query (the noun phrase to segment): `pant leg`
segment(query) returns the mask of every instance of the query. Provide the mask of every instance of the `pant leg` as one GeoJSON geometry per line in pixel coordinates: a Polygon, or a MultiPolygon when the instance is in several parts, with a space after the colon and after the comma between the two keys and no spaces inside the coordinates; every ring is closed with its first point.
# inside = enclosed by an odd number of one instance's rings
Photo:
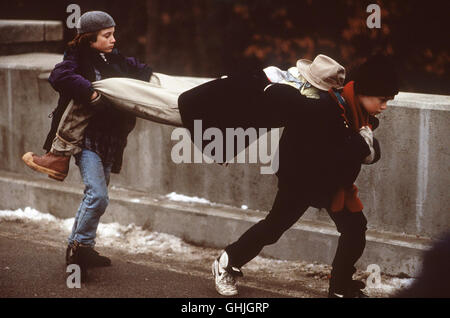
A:
{"type": "Polygon", "coordinates": [[[82,178],[85,185],[84,196],[77,212],[71,234],[69,238],[69,244],[75,240],[83,244],[94,246],[96,234],[100,218],[104,213],[109,202],[107,185],[108,186],[111,168],[111,165],[103,165],[99,156],[94,152],[84,149],[83,148],[82,152],[75,156],[76,162],[79,167],[82,178]]]}
{"type": "Polygon", "coordinates": [[[183,126],[178,107],[178,97],[182,92],[193,84],[185,84],[184,82],[168,76],[160,77],[156,80],[152,75],[152,82],[147,82],[126,78],[111,78],[94,82],[93,85],[94,89],[98,91],[107,99],[111,102],[112,106],[146,120],[179,127],[183,126]]]}
{"type": "Polygon", "coordinates": [[[94,89],[98,91],[111,102],[113,106],[124,111],[129,112],[140,118],[164,124],[181,127],[182,123],[178,107],[178,97],[184,92],[207,81],[207,79],[182,79],[164,74],[160,73],[153,73],[149,82],[141,81],[128,78],[112,78],[93,82],[94,89]]]}
{"type": "Polygon", "coordinates": [[[191,78],[181,78],[168,75],[161,73],[154,72],[150,80],[150,83],[177,93],[180,95],[181,93],[193,88],[208,81],[213,79],[191,78]]]}
{"type": "MultiPolygon", "coordinates": [[[[72,101],[63,115],[57,132],[57,136],[54,138],[50,152],[54,154],[67,156],[74,155],[81,152],[81,146],[84,136],[84,132],[88,124],[90,119],[94,113],[94,108],[72,101]]],[[[162,101],[169,105],[175,104],[179,94],[185,90],[190,88],[195,84],[188,81],[183,81],[164,74],[156,73],[149,79],[153,89],[160,87],[153,94],[158,91],[166,92],[162,96],[162,101]]],[[[119,99],[123,97],[130,99],[130,96],[137,96],[140,90],[134,91],[127,86],[119,93],[117,93],[117,87],[121,85],[128,85],[120,82],[120,78],[118,81],[113,81],[102,90],[102,81],[98,82],[94,85],[100,91],[105,90],[113,94],[109,98],[119,99]],[[124,94],[123,90],[128,91],[128,94],[124,94]]],[[[131,107],[132,103],[125,104],[131,107]]],[[[141,81],[138,82],[146,83],[141,81]]]]}
{"type": "Polygon", "coordinates": [[[338,288],[345,287],[352,279],[353,274],[357,271],[354,265],[362,255],[366,244],[366,239],[365,235],[367,228],[367,220],[362,212],[350,212],[346,210],[338,212],[327,211],[334,222],[340,235],[336,252],[332,265],[331,278],[330,284],[338,288]]]}
{"type": "Polygon", "coordinates": [[[57,135],[53,141],[50,152],[57,155],[71,156],[81,152],[81,144],[83,140],[85,131],[90,119],[94,113],[94,109],[88,106],[78,103],[73,102],[67,109],[58,128],[57,135]]]}
{"type": "MultiPolygon", "coordinates": [[[[93,83],[93,87],[101,93],[116,107],[122,110],[132,113],[141,118],[175,126],[182,126],[181,118],[179,114],[178,105],[178,98],[181,93],[199,84],[197,81],[189,80],[182,80],[174,77],[159,73],[155,73],[151,78],[149,83],[132,79],[124,78],[117,78],[98,81],[93,83]]],[[[84,132],[95,109],[82,104],[73,103],[67,107],[57,131],[57,135],[53,141],[51,150],[52,154],[68,156],[78,154],[81,150],[81,143],[84,136],[84,132]]]]}
{"type": "Polygon", "coordinates": [[[227,246],[225,249],[229,257],[229,261],[230,265],[240,268],[259,254],[263,247],[267,245],[273,244],[278,241],[282,234],[287,230],[301,217],[309,206],[288,190],[279,190],[271,210],[265,219],[261,220],[250,228],[235,242],[227,246]]]}

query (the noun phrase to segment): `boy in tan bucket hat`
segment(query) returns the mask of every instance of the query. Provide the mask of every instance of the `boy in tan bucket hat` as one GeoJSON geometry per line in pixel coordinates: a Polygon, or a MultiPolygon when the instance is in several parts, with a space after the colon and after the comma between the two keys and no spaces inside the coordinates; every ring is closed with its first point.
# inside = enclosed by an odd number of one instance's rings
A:
{"type": "MultiPolygon", "coordinates": [[[[376,54],[359,67],[355,80],[347,83],[343,88],[344,72],[342,67],[326,56],[319,55],[313,61],[299,60],[297,66],[300,77],[292,75],[291,69],[287,72],[272,70],[266,74],[271,83],[265,88],[260,101],[251,107],[251,100],[246,100],[247,104],[235,106],[228,93],[219,95],[213,84],[205,84],[181,95],[179,99],[180,112],[185,123],[191,118],[197,118],[208,111],[210,104],[197,105],[203,101],[218,100],[213,111],[228,106],[254,109],[250,116],[271,118],[271,127],[285,127],[279,145],[278,190],[271,209],[265,218],[254,224],[235,241],[228,245],[212,264],[212,271],[218,293],[229,296],[238,294],[237,278],[243,276],[241,268],[259,254],[265,246],[276,243],[285,232],[294,225],[309,207],[326,209],[340,234],[332,265],[328,296],[332,298],[358,298],[367,297],[364,291],[365,285],[362,281],[353,280],[353,275],[356,271],[355,264],[363,253],[366,243],[367,220],[363,212],[363,205],[358,196],[358,189],[354,184],[363,164],[373,164],[380,159],[379,145],[371,133],[379,124],[375,117],[386,109],[387,101],[392,99],[399,92],[394,66],[390,58],[376,54]],[[303,78],[318,90],[319,98],[305,98],[305,94],[294,89],[303,78]],[[214,93],[208,98],[208,92],[214,93]]],[[[238,89],[247,83],[241,79],[234,87],[238,89]]],[[[233,110],[227,109],[222,118],[233,110]]],[[[247,115],[239,112],[240,117],[247,115]]]]}

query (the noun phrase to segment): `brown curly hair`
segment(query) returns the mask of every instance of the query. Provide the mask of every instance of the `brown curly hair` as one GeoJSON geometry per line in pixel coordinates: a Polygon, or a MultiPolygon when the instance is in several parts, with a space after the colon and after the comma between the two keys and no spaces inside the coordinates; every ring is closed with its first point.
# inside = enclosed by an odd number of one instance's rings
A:
{"type": "Polygon", "coordinates": [[[78,48],[89,48],[91,42],[96,42],[97,38],[98,35],[100,31],[93,31],[95,32],[90,32],[76,35],[75,38],[68,43],[68,47],[73,49],[78,48]]]}

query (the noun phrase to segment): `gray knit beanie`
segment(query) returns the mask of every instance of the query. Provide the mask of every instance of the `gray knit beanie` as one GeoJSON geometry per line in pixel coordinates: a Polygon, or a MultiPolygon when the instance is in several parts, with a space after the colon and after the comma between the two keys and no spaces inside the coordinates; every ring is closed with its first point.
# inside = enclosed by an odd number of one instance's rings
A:
{"type": "Polygon", "coordinates": [[[83,14],[79,19],[76,26],[78,34],[88,33],[89,32],[94,32],[103,29],[115,26],[116,25],[113,19],[110,15],[105,12],[101,11],[90,11],[83,14]]]}

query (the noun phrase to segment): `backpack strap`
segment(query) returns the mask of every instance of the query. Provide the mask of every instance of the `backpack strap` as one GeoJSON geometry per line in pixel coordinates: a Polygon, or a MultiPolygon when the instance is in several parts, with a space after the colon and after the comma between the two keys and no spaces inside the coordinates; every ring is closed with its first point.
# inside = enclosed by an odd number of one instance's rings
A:
{"type": "Polygon", "coordinates": [[[350,126],[350,122],[347,117],[346,114],[346,108],[347,104],[344,99],[339,92],[336,91],[331,88],[328,92],[331,96],[333,100],[335,100],[342,111],[341,116],[343,117],[346,128],[349,128],[350,126]]]}

